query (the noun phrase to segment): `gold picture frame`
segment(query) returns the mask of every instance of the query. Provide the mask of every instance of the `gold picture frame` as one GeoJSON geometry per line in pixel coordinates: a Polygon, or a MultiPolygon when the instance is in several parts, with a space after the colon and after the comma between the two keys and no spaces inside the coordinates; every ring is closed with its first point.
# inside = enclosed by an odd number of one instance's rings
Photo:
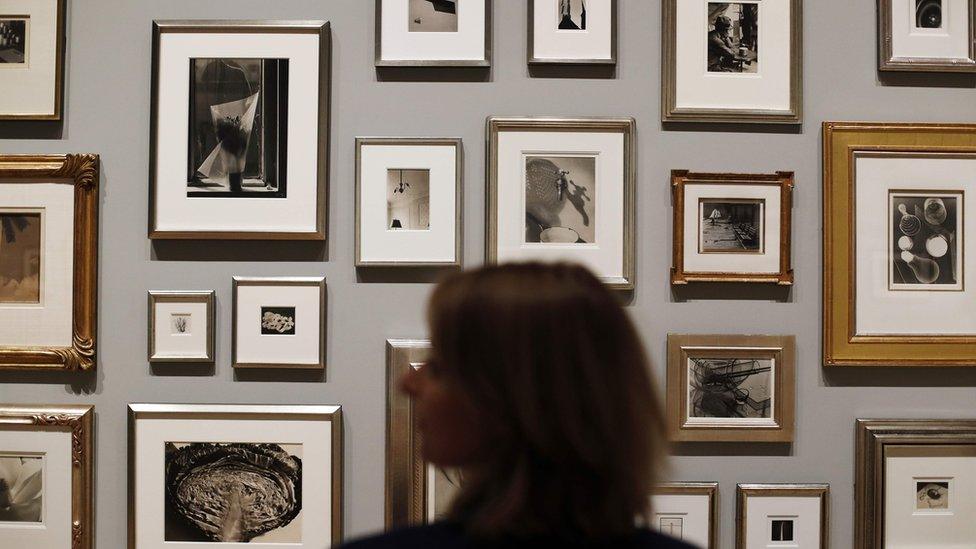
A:
{"type": "MultiPolygon", "coordinates": [[[[708,545],[703,549],[718,549],[719,545],[718,538],[719,502],[718,493],[720,485],[716,482],[665,482],[657,485],[653,492],[653,496],[700,496],[707,497],[709,502],[708,533],[708,545]]],[[[657,509],[652,509],[652,515],[657,513],[657,509]]]]}
{"type": "Polygon", "coordinates": [[[747,545],[747,514],[748,498],[753,497],[817,497],[820,501],[820,540],[819,549],[826,549],[830,548],[829,539],[829,526],[830,490],[828,484],[738,484],[736,492],[736,549],[750,549],[747,545]]]}

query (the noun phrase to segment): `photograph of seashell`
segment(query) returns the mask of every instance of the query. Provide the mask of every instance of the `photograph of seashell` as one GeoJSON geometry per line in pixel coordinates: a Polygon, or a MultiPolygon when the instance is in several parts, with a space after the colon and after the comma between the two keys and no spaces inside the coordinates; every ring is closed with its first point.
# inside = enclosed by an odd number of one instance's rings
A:
{"type": "Polygon", "coordinates": [[[963,192],[942,192],[924,191],[918,192],[892,191],[889,195],[890,208],[889,231],[890,237],[889,290],[926,290],[961,291],[963,278],[962,238],[963,222],[963,192]]]}

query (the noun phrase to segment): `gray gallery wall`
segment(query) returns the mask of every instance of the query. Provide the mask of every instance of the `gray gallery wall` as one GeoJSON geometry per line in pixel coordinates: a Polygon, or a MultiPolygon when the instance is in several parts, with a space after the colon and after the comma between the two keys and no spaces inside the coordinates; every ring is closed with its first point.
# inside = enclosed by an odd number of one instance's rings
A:
{"type": "Polygon", "coordinates": [[[429,274],[357,273],[354,267],[354,137],[359,136],[460,136],[465,145],[464,260],[469,267],[482,262],[484,234],[484,120],[487,115],[626,115],[638,122],[637,288],[627,306],[651,350],[656,378],[663,387],[667,332],[793,334],[797,336],[797,436],[794,445],[705,445],[678,448],[671,475],[677,480],[720,481],[720,547],[733,548],[734,496],[736,482],[830,482],[833,547],[850,547],[852,536],[853,422],[858,417],[976,417],[976,369],[885,369],[826,371],[820,366],[821,218],[820,122],[824,120],[971,122],[976,118],[974,78],[909,76],[880,80],[876,71],[875,1],[808,0],[804,16],[804,124],[801,131],[747,130],[719,126],[663,128],[660,122],[660,0],[621,0],[617,78],[531,76],[525,66],[526,0],[495,0],[494,67],[485,80],[469,73],[378,74],[373,66],[373,0],[69,0],[66,117],[65,125],[0,123],[0,153],[95,152],[102,157],[98,372],[91,376],[9,373],[0,375],[0,402],[92,403],[97,410],[97,547],[122,548],[126,539],[126,402],[342,404],[345,424],[344,524],[348,537],[383,527],[385,391],[384,340],[425,336],[424,303],[431,289],[429,274]],[[180,242],[154,245],[147,238],[151,20],[180,18],[323,19],[332,21],[334,53],[329,240],[327,251],[319,245],[180,242]],[[789,294],[734,287],[673,293],[668,282],[671,248],[669,171],[678,168],[699,171],[740,172],[796,171],[793,247],[796,285],[789,294]],[[326,275],[328,283],[328,375],[235,373],[230,366],[231,276],[326,275]],[[218,327],[216,368],[149,367],[146,360],[146,292],[150,289],[212,289],[217,291],[218,327]]]}

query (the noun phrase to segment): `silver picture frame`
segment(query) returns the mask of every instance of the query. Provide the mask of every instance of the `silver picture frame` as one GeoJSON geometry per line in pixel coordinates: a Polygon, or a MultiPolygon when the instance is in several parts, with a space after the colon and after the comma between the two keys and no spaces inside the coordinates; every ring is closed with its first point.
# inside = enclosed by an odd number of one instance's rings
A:
{"type": "Polygon", "coordinates": [[[893,3],[899,0],[878,0],[877,4],[878,20],[878,70],[882,72],[915,72],[938,73],[971,73],[976,72],[976,0],[968,0],[968,58],[940,58],[936,57],[920,58],[898,57],[894,55],[893,46],[894,39],[893,32],[893,16],[894,8],[893,3]]]}
{"type": "Polygon", "coordinates": [[[148,295],[148,336],[147,359],[149,363],[214,363],[215,321],[215,290],[197,291],[165,291],[149,290],[148,295]],[[177,356],[161,354],[157,349],[155,333],[156,326],[155,317],[155,308],[158,303],[206,303],[206,350],[204,354],[191,356],[181,355],[177,356]]]}
{"type": "Polygon", "coordinates": [[[616,66],[618,56],[618,0],[609,0],[611,7],[611,55],[607,58],[539,58],[535,56],[535,44],[534,21],[536,2],[543,2],[547,0],[528,0],[527,11],[527,65],[599,65],[616,66]]]}
{"type": "Polygon", "coordinates": [[[485,0],[484,29],[485,34],[483,59],[474,60],[458,59],[451,59],[448,55],[441,59],[431,60],[408,60],[402,59],[392,60],[382,58],[382,47],[383,35],[382,30],[383,0],[375,0],[375,20],[374,63],[376,68],[403,67],[407,68],[411,67],[474,68],[487,68],[492,66],[492,27],[493,0],[485,0]]]}

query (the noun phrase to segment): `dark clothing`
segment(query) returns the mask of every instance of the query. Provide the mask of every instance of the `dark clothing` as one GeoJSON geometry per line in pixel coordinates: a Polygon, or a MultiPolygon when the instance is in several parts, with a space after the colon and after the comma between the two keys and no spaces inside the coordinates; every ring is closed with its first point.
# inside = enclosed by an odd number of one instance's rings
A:
{"type": "Polygon", "coordinates": [[[737,57],[737,52],[731,38],[727,35],[716,30],[713,30],[708,33],[708,70],[714,72],[721,72],[730,70],[732,64],[737,57]]]}

